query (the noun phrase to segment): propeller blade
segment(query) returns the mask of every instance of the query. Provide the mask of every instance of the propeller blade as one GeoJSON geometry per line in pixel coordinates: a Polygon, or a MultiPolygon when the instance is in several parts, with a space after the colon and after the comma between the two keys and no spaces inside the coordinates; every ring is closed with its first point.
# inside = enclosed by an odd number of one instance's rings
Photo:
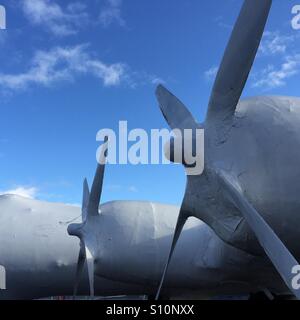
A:
{"type": "Polygon", "coordinates": [[[210,99],[207,116],[206,120],[208,124],[217,122],[225,119],[230,119],[234,113],[243,90],[256,55],[263,33],[271,6],[273,0],[245,0],[239,16],[232,33],[228,44],[215,81],[210,99]]]}
{"type": "Polygon", "coordinates": [[[167,261],[165,265],[163,273],[159,286],[155,299],[156,300],[158,300],[160,296],[161,290],[164,283],[165,278],[169,267],[169,264],[173,255],[174,250],[180,235],[185,224],[187,220],[187,217],[183,213],[182,209],[179,214],[173,238],[171,247],[167,261]]]}
{"type": "Polygon", "coordinates": [[[108,142],[108,138],[106,138],[103,145],[102,145],[100,157],[99,161],[92,186],[92,187],[89,200],[88,209],[88,216],[91,215],[97,216],[102,192],[103,181],[105,169],[105,165],[107,153],[108,142]]]}
{"type": "Polygon", "coordinates": [[[159,85],[156,90],[156,95],[159,105],[164,117],[172,130],[175,129],[181,129],[179,130],[199,128],[199,126],[190,112],[181,101],[170,92],[163,86],[159,85]]]}
{"type": "Polygon", "coordinates": [[[273,230],[262,217],[248,201],[244,196],[242,190],[233,177],[223,171],[218,171],[221,182],[235,205],[240,210],[248,224],[255,234],[260,244],[288,287],[299,300],[300,298],[300,291],[293,288],[292,285],[292,280],[295,275],[292,273],[292,269],[299,264],[273,230]]]}
{"type": "Polygon", "coordinates": [[[90,296],[93,297],[94,297],[94,259],[92,254],[88,246],[86,244],[85,246],[86,257],[88,272],[89,283],[90,291],[90,296]]]}
{"type": "Polygon", "coordinates": [[[85,259],[86,257],[84,247],[83,249],[83,245],[80,241],[80,249],[78,257],[77,265],[76,274],[74,285],[73,298],[74,298],[77,296],[78,288],[82,275],[84,267],[85,259]]]}
{"type": "Polygon", "coordinates": [[[84,222],[86,220],[87,216],[87,212],[89,201],[90,194],[89,189],[88,183],[86,177],[84,180],[83,186],[83,190],[82,207],[82,222],[84,222]]]}

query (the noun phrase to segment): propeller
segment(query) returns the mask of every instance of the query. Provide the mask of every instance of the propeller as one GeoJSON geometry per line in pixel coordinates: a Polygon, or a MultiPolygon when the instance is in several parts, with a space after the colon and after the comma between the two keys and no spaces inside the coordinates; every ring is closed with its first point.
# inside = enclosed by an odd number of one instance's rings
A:
{"type": "Polygon", "coordinates": [[[91,192],[89,192],[88,184],[86,179],[84,180],[83,187],[82,212],[82,224],[70,224],[68,227],[68,234],[71,236],[77,236],[80,240],[80,247],[77,264],[73,295],[75,297],[77,294],[80,281],[83,271],[85,262],[87,263],[88,275],[90,292],[90,296],[94,298],[94,253],[92,240],[89,236],[88,228],[93,224],[93,219],[99,216],[99,207],[102,191],[106,159],[107,155],[108,139],[106,137],[104,143],[101,149],[100,157],[99,161],[92,185],[91,192]]]}
{"type": "MultiPolygon", "coordinates": [[[[224,136],[224,132],[230,128],[232,118],[246,82],[257,52],[263,33],[271,6],[273,0],[245,0],[225,51],[212,91],[209,103],[205,124],[205,135],[210,137],[215,135],[219,140],[224,136]]],[[[201,127],[196,121],[184,104],[164,87],[160,84],[157,89],[156,94],[163,115],[171,129],[178,129],[182,132],[185,129],[196,129],[201,127]]],[[[187,182],[185,194],[177,222],[173,239],[170,250],[155,299],[159,299],[160,294],[175,247],[185,223],[189,216],[193,215],[188,211],[189,194],[189,175],[187,175],[187,182]]],[[[187,170],[186,164],[182,162],[187,170]]]]}

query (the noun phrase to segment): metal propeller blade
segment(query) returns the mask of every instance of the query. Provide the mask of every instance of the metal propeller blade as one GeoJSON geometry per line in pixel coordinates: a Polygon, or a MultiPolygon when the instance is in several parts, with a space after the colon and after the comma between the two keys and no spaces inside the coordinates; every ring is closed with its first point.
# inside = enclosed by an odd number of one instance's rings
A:
{"type": "MultiPolygon", "coordinates": [[[[77,262],[76,274],[75,279],[73,293],[73,298],[77,297],[78,287],[81,279],[85,261],[86,256],[84,246],[81,240],[80,241],[80,249],[77,262]]],[[[87,181],[85,177],[83,184],[82,210],[81,212],[82,214],[82,222],[83,224],[86,220],[87,216],[87,212],[89,200],[89,189],[87,181]]],[[[70,236],[73,232],[73,231],[77,229],[79,225],[71,225],[68,229],[70,236]]],[[[76,235],[77,231],[75,231],[76,235]]]]}
{"type": "Polygon", "coordinates": [[[286,284],[296,297],[300,300],[300,291],[293,288],[292,284],[292,280],[295,275],[292,273],[292,269],[299,264],[273,230],[245,197],[235,178],[223,171],[220,170],[217,172],[221,182],[228,193],[234,204],[240,211],[255,234],[260,244],[266,253],[286,284]]]}
{"type": "Polygon", "coordinates": [[[80,249],[78,257],[76,273],[74,286],[73,297],[74,298],[77,296],[78,288],[82,275],[84,267],[84,265],[86,257],[84,248],[82,242],[80,242],[80,249]]]}
{"type": "Polygon", "coordinates": [[[73,298],[75,298],[77,294],[78,290],[78,288],[83,271],[85,262],[87,262],[88,276],[89,282],[90,296],[94,298],[94,259],[90,249],[89,248],[82,240],[80,243],[80,249],[77,263],[76,276],[74,286],[73,298]]]}
{"type": "MultiPolygon", "coordinates": [[[[164,117],[172,130],[177,129],[182,131],[185,129],[196,129],[201,127],[196,121],[190,112],[180,100],[163,86],[159,85],[156,90],[156,94],[159,105],[164,117]]],[[[176,226],[170,250],[164,269],[163,273],[156,296],[156,300],[158,300],[161,292],[173,253],[179,238],[188,216],[185,212],[182,207],[181,207],[176,226]]]]}
{"type": "Polygon", "coordinates": [[[215,81],[210,99],[206,122],[208,124],[215,123],[230,118],[234,113],[238,102],[242,93],[257,52],[263,33],[271,6],[273,0],[245,0],[239,16],[232,33],[228,44],[215,81]]]}
{"type": "Polygon", "coordinates": [[[171,247],[167,261],[165,265],[163,273],[158,290],[156,295],[155,300],[158,300],[160,296],[161,290],[164,283],[165,278],[169,267],[170,262],[174,252],[175,247],[182,231],[185,224],[187,220],[187,218],[183,210],[181,209],[179,214],[173,238],[171,247]]]}
{"type": "Polygon", "coordinates": [[[94,259],[91,251],[87,245],[85,245],[85,251],[87,264],[88,272],[89,284],[90,292],[90,296],[93,297],[94,297],[94,259]]]}
{"type": "Polygon", "coordinates": [[[89,201],[90,194],[89,189],[88,183],[86,177],[84,180],[83,186],[83,190],[82,207],[82,222],[84,222],[86,220],[87,216],[87,212],[89,201]]]}
{"type": "Polygon", "coordinates": [[[105,169],[105,165],[107,153],[108,142],[108,138],[106,138],[103,145],[101,149],[101,152],[99,162],[94,178],[90,195],[88,209],[88,216],[97,216],[102,192],[103,182],[105,169]]]}
{"type": "Polygon", "coordinates": [[[156,95],[159,105],[164,117],[172,130],[175,129],[180,129],[180,130],[197,128],[199,126],[190,112],[182,102],[174,95],[163,86],[159,85],[156,90],[156,95]]]}

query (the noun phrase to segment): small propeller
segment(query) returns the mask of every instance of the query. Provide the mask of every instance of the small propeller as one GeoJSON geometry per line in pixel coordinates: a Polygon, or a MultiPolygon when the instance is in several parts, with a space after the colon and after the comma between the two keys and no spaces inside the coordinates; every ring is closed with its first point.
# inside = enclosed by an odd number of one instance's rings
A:
{"type": "Polygon", "coordinates": [[[73,293],[74,297],[77,295],[79,283],[82,275],[85,262],[87,262],[88,275],[90,292],[90,296],[94,297],[94,253],[92,242],[89,236],[89,232],[85,232],[91,223],[93,225],[93,217],[99,216],[99,207],[102,191],[108,144],[108,138],[106,138],[102,147],[99,161],[92,186],[91,192],[90,194],[87,181],[85,178],[83,185],[82,214],[82,224],[70,224],[68,227],[68,234],[71,236],[77,236],[80,240],[80,249],[78,257],[75,280],[74,283],[74,289],[73,293]]]}

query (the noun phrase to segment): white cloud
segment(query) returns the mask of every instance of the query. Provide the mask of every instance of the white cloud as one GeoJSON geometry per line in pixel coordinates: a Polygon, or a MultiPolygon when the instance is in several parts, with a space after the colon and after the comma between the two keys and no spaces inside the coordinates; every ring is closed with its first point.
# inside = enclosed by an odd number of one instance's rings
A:
{"type": "Polygon", "coordinates": [[[79,2],[75,2],[68,5],[66,9],[64,9],[59,5],[55,2],[50,0],[22,0],[22,8],[24,13],[27,18],[32,24],[44,26],[45,27],[54,34],[58,36],[64,36],[74,34],[76,33],[78,28],[88,20],[88,15],[85,11],[86,7],[83,3],[79,2]]]}
{"type": "Polygon", "coordinates": [[[282,54],[286,53],[288,46],[292,44],[296,39],[297,38],[293,35],[284,35],[277,31],[273,32],[267,31],[265,31],[259,48],[259,52],[258,53],[262,55],[269,55],[282,54]]]}
{"type": "Polygon", "coordinates": [[[16,195],[31,199],[34,199],[36,196],[38,191],[37,188],[31,187],[18,186],[17,188],[9,190],[4,191],[0,191],[0,195],[16,195]]]}
{"type": "Polygon", "coordinates": [[[270,89],[286,85],[286,80],[300,73],[300,54],[296,54],[294,55],[285,57],[284,62],[277,68],[273,65],[269,65],[264,69],[258,73],[254,76],[254,80],[253,87],[262,87],[270,89]]]}
{"type": "Polygon", "coordinates": [[[300,72],[300,55],[297,51],[297,43],[299,39],[299,35],[295,33],[293,34],[283,34],[278,31],[265,31],[259,48],[258,55],[259,58],[267,57],[269,64],[264,68],[252,73],[252,87],[257,88],[272,89],[286,85],[288,79],[296,75],[300,72]]]}
{"type": "Polygon", "coordinates": [[[204,73],[206,80],[210,81],[214,79],[215,78],[218,71],[218,67],[216,66],[214,66],[212,67],[206,71],[204,73]]]}
{"type": "Polygon", "coordinates": [[[109,27],[112,23],[116,23],[122,27],[126,25],[125,21],[122,17],[121,12],[122,0],[106,0],[106,5],[100,13],[100,18],[99,16],[100,23],[105,27],[109,27]]]}
{"type": "Polygon", "coordinates": [[[167,81],[160,77],[154,74],[151,74],[144,71],[137,72],[135,71],[131,71],[130,74],[131,75],[126,77],[128,78],[126,79],[129,86],[134,89],[140,86],[146,85],[150,84],[156,86],[159,84],[165,84],[168,82],[167,81]]]}
{"type": "Polygon", "coordinates": [[[112,86],[119,85],[123,79],[126,79],[126,65],[120,63],[110,64],[110,65],[92,57],[87,51],[87,45],[77,45],[79,46],[65,48],[61,47],[57,47],[49,51],[38,51],[36,52],[28,70],[22,73],[14,74],[0,74],[0,85],[3,89],[16,90],[25,89],[31,85],[36,85],[49,86],[55,83],[63,80],[68,81],[72,81],[77,74],[90,74],[103,81],[104,86],[112,86]]]}
{"type": "Polygon", "coordinates": [[[150,79],[150,82],[154,85],[162,84],[166,84],[166,81],[163,79],[159,77],[155,76],[150,76],[149,81],[150,79]]]}

